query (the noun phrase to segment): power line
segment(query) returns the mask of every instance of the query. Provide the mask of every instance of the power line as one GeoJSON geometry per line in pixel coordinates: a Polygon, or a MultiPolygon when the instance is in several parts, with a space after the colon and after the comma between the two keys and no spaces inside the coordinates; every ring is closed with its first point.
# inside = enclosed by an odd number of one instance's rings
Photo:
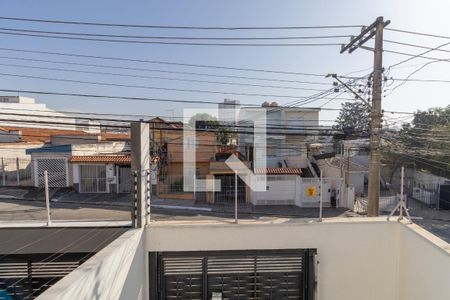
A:
{"type": "MultiPolygon", "coordinates": [[[[214,81],[206,80],[189,79],[181,78],[172,78],[156,76],[140,75],[118,73],[106,72],[81,70],[62,68],[47,67],[37,66],[24,65],[10,64],[0,63],[0,65],[4,66],[33,69],[46,70],[59,71],[89,74],[103,75],[114,76],[127,77],[138,78],[153,79],[175,81],[205,83],[227,85],[247,86],[268,88],[287,89],[301,90],[320,91],[320,89],[283,86],[266,85],[258,84],[241,83],[233,82],[214,81]]],[[[0,56],[0,58],[6,58],[1,56],[0,56]]]]}
{"type": "Polygon", "coordinates": [[[447,39],[450,39],[450,36],[438,35],[434,34],[424,33],[412,31],[397,29],[391,28],[387,28],[385,29],[391,31],[396,32],[407,33],[409,34],[425,36],[432,37],[447,39]]]}
{"type": "Polygon", "coordinates": [[[433,51],[439,49],[448,45],[450,45],[450,42],[446,42],[434,48],[428,50],[424,52],[418,54],[412,57],[410,57],[406,59],[394,64],[388,67],[390,68],[387,69],[391,69],[396,67],[399,65],[404,63],[421,56],[433,51]]]}
{"type": "MultiPolygon", "coordinates": [[[[143,117],[156,118],[156,117],[170,119],[168,118],[184,119],[184,116],[165,116],[157,115],[135,114],[125,114],[109,113],[79,112],[75,111],[59,110],[57,111],[53,111],[59,113],[77,115],[103,116],[107,116],[130,117],[135,117],[139,119],[133,120],[114,119],[92,118],[86,117],[86,119],[91,120],[110,120],[118,122],[126,122],[137,121],[143,117]]],[[[15,108],[5,108],[5,111],[16,111],[39,112],[43,112],[47,113],[52,111],[48,110],[28,109],[30,108],[25,109],[15,108]]],[[[304,121],[316,121],[316,119],[301,119],[304,121]]],[[[322,119],[319,121],[336,121],[329,119],[322,119]]],[[[285,120],[285,122],[297,122],[297,120],[285,120]]],[[[277,125],[277,123],[265,123],[268,125],[277,125]]],[[[29,114],[27,116],[35,116],[29,114]]],[[[42,115],[35,115],[38,116],[44,116],[42,115]]],[[[169,123],[172,121],[166,121],[169,123]]],[[[55,117],[58,118],[59,116],[55,117]]],[[[78,117],[73,117],[76,118],[78,117]]]]}
{"type": "MultiPolygon", "coordinates": [[[[115,99],[119,100],[142,101],[170,102],[181,103],[206,104],[212,104],[216,105],[224,102],[219,102],[200,100],[192,100],[174,99],[154,98],[142,97],[120,96],[109,95],[91,94],[72,93],[60,92],[55,92],[41,91],[31,90],[9,89],[0,88],[0,91],[4,92],[15,93],[25,93],[43,95],[50,95],[65,96],[85,98],[115,99]]],[[[311,109],[315,110],[318,109],[326,111],[339,111],[342,109],[336,108],[328,108],[324,107],[320,108],[312,107],[301,107],[306,110],[311,109]]],[[[243,105],[255,107],[261,107],[259,104],[249,103],[231,104],[230,102],[229,106],[234,106],[243,105]]],[[[414,112],[392,111],[388,110],[384,110],[384,112],[403,114],[414,114],[414,112]]],[[[283,106],[278,106],[278,108],[285,107],[283,106]]],[[[354,100],[353,98],[348,100],[354,100]]]]}
{"type": "Polygon", "coordinates": [[[384,42],[389,42],[387,43],[395,44],[412,47],[424,49],[436,51],[449,53],[450,51],[450,50],[442,49],[440,49],[436,47],[432,47],[420,45],[403,42],[388,40],[384,40],[384,42]]]}
{"type": "Polygon", "coordinates": [[[118,57],[105,56],[101,56],[81,54],[71,53],[55,52],[45,51],[31,50],[8,48],[0,47],[0,50],[18,52],[22,52],[38,54],[45,54],[63,56],[85,58],[90,58],[108,60],[122,61],[131,62],[143,63],[158,64],[168,65],[183,66],[201,68],[207,68],[240,71],[258,72],[291,75],[311,76],[324,78],[326,74],[298,72],[289,71],[271,70],[266,69],[246,68],[223,66],[216,65],[194,64],[164,61],[137,59],[118,57]]]}
{"type": "Polygon", "coordinates": [[[105,34],[95,33],[73,32],[50,31],[36,30],[25,29],[11,28],[4,28],[0,27],[0,30],[10,31],[17,32],[25,32],[45,34],[56,35],[82,36],[97,37],[120,38],[128,39],[132,38],[137,39],[141,39],[184,40],[281,40],[314,39],[326,39],[341,38],[345,38],[352,37],[349,35],[329,35],[307,36],[291,36],[269,37],[266,36],[262,37],[203,37],[193,36],[189,37],[183,36],[153,36],[131,35],[119,35],[105,34]]]}
{"type": "Polygon", "coordinates": [[[294,43],[283,44],[277,43],[259,43],[255,44],[245,43],[211,43],[189,42],[173,42],[153,41],[131,40],[105,39],[107,38],[88,38],[68,36],[55,36],[38,34],[20,33],[16,32],[16,33],[1,31],[0,30],[0,34],[7,35],[21,36],[34,37],[45,38],[86,41],[101,42],[123,43],[140,44],[149,44],[168,45],[191,46],[216,46],[249,47],[291,47],[289,46],[298,47],[307,47],[336,46],[340,46],[340,43],[294,43]]]}
{"type": "Polygon", "coordinates": [[[63,24],[74,25],[101,26],[110,27],[119,27],[142,28],[172,29],[206,30],[264,30],[297,29],[324,29],[347,28],[355,28],[362,27],[362,25],[327,25],[305,26],[274,26],[244,27],[243,26],[237,27],[223,27],[201,26],[184,26],[162,25],[129,24],[110,23],[88,22],[75,21],[61,20],[39,19],[26,18],[12,17],[1,16],[0,19],[7,20],[30,22],[63,24]]]}
{"type": "MultiPolygon", "coordinates": [[[[321,130],[331,130],[328,128],[320,128],[325,126],[315,125],[272,125],[261,127],[250,126],[231,124],[221,124],[220,127],[229,128],[259,128],[272,129],[295,130],[306,130],[314,131],[321,130]]],[[[52,118],[57,119],[74,119],[78,120],[99,121],[105,121],[119,123],[128,123],[135,122],[138,120],[123,120],[99,118],[94,119],[87,117],[57,116],[52,116],[52,118]]],[[[126,128],[130,128],[130,125],[104,124],[91,124],[73,123],[49,122],[43,121],[42,123],[40,120],[36,121],[40,123],[72,125],[83,127],[84,126],[88,127],[90,126],[99,127],[126,128]]],[[[23,116],[48,119],[50,116],[37,115],[33,115],[21,113],[1,112],[0,111],[0,115],[15,116],[23,116]]],[[[34,122],[34,120],[9,120],[7,121],[14,122],[34,122]]],[[[146,121],[140,121],[142,122],[152,124],[151,120],[146,121]]],[[[164,129],[164,127],[155,127],[155,129],[164,129]]]]}
{"type": "MultiPolygon", "coordinates": [[[[306,98],[306,96],[283,95],[269,94],[247,93],[230,92],[210,90],[190,89],[169,88],[153,86],[133,85],[103,82],[92,81],[72,80],[74,79],[57,78],[37,76],[20,74],[4,73],[0,73],[0,76],[18,77],[23,78],[35,79],[44,80],[65,82],[85,84],[98,85],[106,86],[123,87],[133,88],[148,89],[184,92],[205,93],[227,95],[251,96],[254,97],[267,97],[288,98],[299,99],[306,98]]],[[[349,98],[340,98],[345,100],[349,98]]]]}
{"type": "MultiPolygon", "coordinates": [[[[25,58],[21,57],[17,57],[1,56],[0,58],[8,59],[13,60],[18,60],[38,62],[50,63],[70,65],[83,66],[103,68],[107,68],[125,70],[152,72],[174,74],[176,74],[202,76],[215,77],[222,78],[241,79],[263,81],[269,81],[280,82],[308,84],[317,85],[329,85],[329,83],[320,82],[314,81],[306,81],[292,80],[273,78],[266,78],[252,77],[232,75],[223,75],[208,73],[188,72],[178,71],[174,71],[157,69],[132,67],[114,66],[113,65],[97,64],[82,63],[53,60],[35,59],[25,58]]],[[[1,51],[5,49],[0,48],[1,51]]]]}
{"type": "Polygon", "coordinates": [[[426,56],[422,55],[408,53],[397,51],[385,49],[382,50],[385,52],[401,55],[417,58],[421,58],[435,61],[450,62],[450,59],[444,59],[433,57],[426,56]]]}
{"type": "MultiPolygon", "coordinates": [[[[391,77],[390,79],[405,81],[423,82],[434,83],[450,83],[450,80],[438,79],[434,79],[416,78],[397,78],[391,77]]],[[[344,78],[349,79],[356,78],[358,77],[343,76],[339,76],[340,78],[344,78]]]]}

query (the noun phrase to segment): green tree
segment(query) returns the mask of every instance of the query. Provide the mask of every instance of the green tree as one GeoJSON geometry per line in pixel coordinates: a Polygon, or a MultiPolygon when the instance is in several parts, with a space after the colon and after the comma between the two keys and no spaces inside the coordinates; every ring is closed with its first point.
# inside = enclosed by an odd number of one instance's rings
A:
{"type": "Polygon", "coordinates": [[[412,122],[403,124],[401,130],[394,132],[390,132],[388,136],[384,135],[387,141],[388,141],[384,147],[385,153],[383,157],[386,162],[390,162],[394,165],[407,164],[414,164],[417,168],[428,171],[437,175],[450,176],[450,105],[444,108],[432,108],[428,110],[415,112],[412,122]]]}
{"type": "Polygon", "coordinates": [[[222,125],[215,117],[210,115],[206,113],[198,113],[189,119],[188,125],[193,128],[209,129],[214,130],[217,142],[222,145],[227,145],[232,137],[232,134],[227,126],[222,125]]]}
{"type": "Polygon", "coordinates": [[[370,110],[369,106],[365,103],[360,101],[355,101],[353,102],[348,102],[342,103],[340,111],[338,116],[336,120],[337,125],[334,126],[334,129],[341,130],[348,135],[356,135],[360,136],[369,133],[369,118],[370,110]]]}

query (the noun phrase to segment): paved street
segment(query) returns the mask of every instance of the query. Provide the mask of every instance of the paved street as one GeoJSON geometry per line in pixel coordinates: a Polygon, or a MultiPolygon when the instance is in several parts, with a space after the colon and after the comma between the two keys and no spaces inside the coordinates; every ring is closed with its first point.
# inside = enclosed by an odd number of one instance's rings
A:
{"type": "MultiPolygon", "coordinates": [[[[99,204],[95,205],[84,203],[80,204],[70,203],[59,203],[51,202],[51,218],[55,221],[64,221],[85,220],[126,221],[130,220],[130,211],[129,207],[123,205],[119,206],[117,205],[99,204]]],[[[234,214],[233,207],[228,206],[216,207],[212,211],[200,210],[196,210],[192,206],[181,209],[177,205],[178,209],[162,208],[152,208],[152,212],[151,219],[156,220],[230,220],[234,218],[234,214]]],[[[44,202],[33,200],[24,200],[0,199],[0,222],[17,221],[46,221],[46,214],[44,202]]],[[[302,218],[306,220],[313,220],[318,218],[318,209],[312,208],[255,207],[240,207],[239,219],[265,219],[290,218],[302,218]]],[[[414,222],[450,243],[450,212],[446,211],[436,211],[426,208],[416,209],[412,215],[425,217],[422,219],[415,219],[414,222]]],[[[333,217],[352,216],[353,214],[342,209],[324,208],[324,218],[333,217]]],[[[170,204],[177,204],[176,201],[170,204]]]]}

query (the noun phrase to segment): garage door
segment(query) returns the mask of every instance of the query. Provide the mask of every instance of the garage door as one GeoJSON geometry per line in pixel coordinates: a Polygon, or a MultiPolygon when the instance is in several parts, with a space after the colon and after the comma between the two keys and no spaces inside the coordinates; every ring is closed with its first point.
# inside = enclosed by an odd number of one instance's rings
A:
{"type": "Polygon", "coordinates": [[[307,249],[292,250],[224,251],[198,252],[186,252],[150,253],[150,299],[243,299],[305,299],[312,300],[314,296],[314,265],[313,265],[315,250],[307,249]]]}
{"type": "Polygon", "coordinates": [[[37,181],[38,179],[37,186],[40,187],[44,187],[44,171],[47,170],[48,176],[48,181],[49,187],[68,187],[67,168],[67,160],[63,158],[38,158],[36,160],[37,168],[36,166],[37,174],[37,181]]]}

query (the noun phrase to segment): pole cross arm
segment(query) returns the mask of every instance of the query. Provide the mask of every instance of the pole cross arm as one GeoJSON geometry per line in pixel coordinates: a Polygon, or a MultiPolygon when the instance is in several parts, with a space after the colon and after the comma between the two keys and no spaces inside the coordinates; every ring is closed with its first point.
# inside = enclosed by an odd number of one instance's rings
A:
{"type": "MultiPolygon", "coordinates": [[[[344,45],[343,44],[340,52],[341,54],[348,50],[349,53],[351,53],[355,50],[361,46],[370,39],[376,34],[376,28],[379,22],[382,22],[382,18],[380,16],[376,21],[369,26],[367,27],[363,27],[361,33],[357,36],[352,38],[348,44],[344,45]]],[[[383,28],[389,25],[390,24],[390,20],[388,20],[383,23],[383,28]]]]}

